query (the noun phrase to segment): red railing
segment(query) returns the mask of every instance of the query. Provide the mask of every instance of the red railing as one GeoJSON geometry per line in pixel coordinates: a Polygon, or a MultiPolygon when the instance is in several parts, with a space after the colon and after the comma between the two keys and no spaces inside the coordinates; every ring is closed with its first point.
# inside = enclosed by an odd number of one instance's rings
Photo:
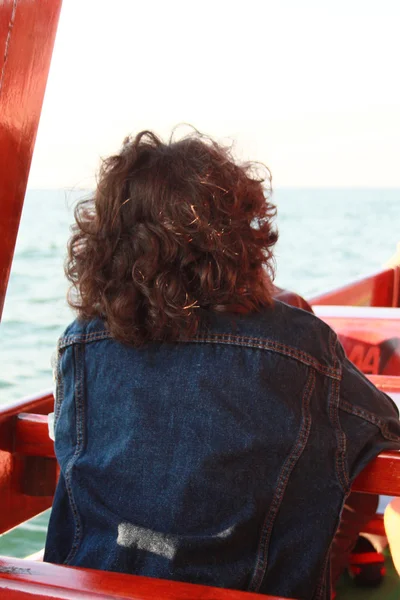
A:
{"type": "Polygon", "coordinates": [[[387,307],[397,307],[399,304],[399,267],[395,267],[370,276],[327,293],[322,294],[308,300],[311,305],[341,305],[364,306],[387,307]]]}
{"type": "Polygon", "coordinates": [[[0,557],[0,596],[8,600],[21,599],[31,600],[32,598],[51,600],[59,599],[80,600],[95,599],[102,600],[120,599],[139,600],[284,600],[290,600],[281,597],[252,593],[159,579],[136,576],[125,574],[99,571],[88,569],[59,566],[51,564],[18,559],[0,557]]]}

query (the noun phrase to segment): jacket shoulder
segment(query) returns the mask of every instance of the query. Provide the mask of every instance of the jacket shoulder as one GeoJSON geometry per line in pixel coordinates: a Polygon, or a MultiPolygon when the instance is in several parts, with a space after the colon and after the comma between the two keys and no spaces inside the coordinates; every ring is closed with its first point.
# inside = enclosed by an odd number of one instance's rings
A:
{"type": "MultiPolygon", "coordinates": [[[[181,340],[231,344],[269,350],[282,353],[289,357],[317,367],[328,374],[336,376],[335,348],[337,337],[331,328],[312,313],[285,304],[279,301],[275,301],[271,306],[258,313],[253,313],[245,315],[213,313],[208,311],[198,334],[194,340],[181,340]]],[[[103,319],[84,320],[76,318],[66,329],[59,341],[59,348],[63,349],[74,344],[88,343],[112,338],[103,319]]]]}
{"type": "Polygon", "coordinates": [[[202,338],[206,341],[221,341],[262,348],[283,353],[290,357],[312,365],[317,365],[337,377],[338,363],[335,356],[335,348],[337,340],[337,336],[331,328],[312,313],[287,305],[282,302],[275,300],[271,306],[258,313],[243,315],[210,315],[208,322],[210,326],[202,330],[202,338]]]}
{"type": "Polygon", "coordinates": [[[104,339],[107,339],[111,337],[105,323],[101,318],[91,320],[75,319],[65,330],[59,340],[59,348],[61,349],[77,343],[82,343],[104,339]]]}

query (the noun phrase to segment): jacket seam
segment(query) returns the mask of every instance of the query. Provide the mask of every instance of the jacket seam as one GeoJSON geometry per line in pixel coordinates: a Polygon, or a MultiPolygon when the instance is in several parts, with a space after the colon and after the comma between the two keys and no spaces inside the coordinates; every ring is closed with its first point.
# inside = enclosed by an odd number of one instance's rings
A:
{"type": "MultiPolygon", "coordinates": [[[[231,334],[216,334],[218,333],[205,336],[197,336],[193,338],[180,340],[179,343],[217,343],[229,345],[235,345],[273,351],[297,360],[323,374],[333,379],[341,379],[340,369],[323,365],[316,360],[313,356],[303,351],[279,342],[265,338],[261,338],[249,336],[239,336],[231,334]]],[[[85,334],[66,336],[61,340],[61,349],[77,343],[88,342],[88,343],[112,338],[109,332],[102,331],[85,334]]]]}
{"type": "Polygon", "coordinates": [[[286,356],[293,358],[322,373],[333,378],[338,377],[338,375],[332,367],[327,367],[318,362],[314,357],[303,351],[279,342],[265,338],[259,338],[248,336],[238,336],[231,334],[210,334],[212,335],[201,337],[197,337],[192,341],[197,342],[215,342],[224,344],[237,345],[275,351],[286,356]]]}
{"type": "Polygon", "coordinates": [[[83,357],[79,355],[84,352],[79,345],[75,345],[76,382],[75,390],[76,430],[76,445],[74,453],[66,467],[64,478],[74,522],[74,536],[70,550],[63,564],[70,564],[77,552],[81,542],[82,536],[82,525],[78,509],[73,495],[71,478],[73,468],[83,448],[84,436],[84,407],[83,384],[83,357]]]}
{"type": "MultiPolygon", "coordinates": [[[[340,395],[340,386],[342,375],[340,368],[340,361],[336,353],[337,337],[332,330],[329,336],[329,345],[331,354],[334,358],[334,366],[340,370],[340,381],[331,381],[331,387],[328,400],[328,411],[330,421],[334,429],[337,443],[335,457],[335,471],[346,498],[350,489],[350,483],[346,465],[346,436],[341,427],[339,415],[340,395]]],[[[321,571],[313,597],[313,600],[321,600],[326,593],[327,575],[327,570],[331,553],[332,540],[324,559],[321,571]]],[[[338,525],[340,520],[339,516],[338,525]]]]}
{"type": "Polygon", "coordinates": [[[77,334],[69,335],[65,336],[60,339],[60,347],[63,348],[70,346],[74,344],[78,344],[86,342],[91,342],[106,339],[112,339],[110,333],[106,331],[100,331],[96,332],[82,334],[77,334]]]}
{"type": "Polygon", "coordinates": [[[61,411],[61,407],[64,399],[64,380],[62,375],[61,364],[61,360],[62,356],[59,344],[58,344],[57,348],[56,381],[55,413],[54,418],[54,426],[55,428],[61,411]]]}
{"type": "MultiPolygon", "coordinates": [[[[328,402],[329,406],[329,417],[335,432],[336,441],[335,464],[336,473],[340,484],[344,492],[347,494],[351,484],[347,470],[346,457],[346,435],[342,429],[339,416],[340,390],[341,376],[339,381],[332,381],[328,402]]],[[[340,362],[336,353],[336,335],[331,330],[330,335],[330,347],[334,360],[335,367],[340,371],[340,362]]]]}
{"type": "Polygon", "coordinates": [[[382,434],[387,440],[391,441],[400,442],[400,437],[390,432],[387,423],[379,417],[372,413],[366,410],[359,407],[355,406],[344,400],[342,400],[340,404],[339,408],[348,413],[358,417],[369,422],[375,426],[379,428],[382,434]]]}
{"type": "Polygon", "coordinates": [[[302,419],[300,428],[294,445],[281,468],[278,478],[274,494],[262,527],[258,548],[256,562],[252,578],[248,587],[249,591],[259,592],[261,586],[267,570],[269,545],[274,524],[281,505],[283,500],[284,494],[292,472],[294,468],[301,456],[306,446],[311,428],[311,420],[310,401],[315,385],[315,371],[311,368],[309,373],[302,397],[302,419]]]}
{"type": "Polygon", "coordinates": [[[328,566],[331,555],[331,549],[332,543],[327,552],[323,563],[322,574],[318,582],[316,590],[313,596],[313,600],[322,600],[326,591],[326,587],[327,571],[328,566]]]}
{"type": "Polygon", "coordinates": [[[343,508],[351,491],[351,490],[343,497],[341,509],[337,519],[334,533],[332,537],[331,542],[324,558],[322,572],[317,584],[315,592],[311,599],[315,600],[323,600],[324,593],[326,593],[327,575],[327,570],[331,558],[332,546],[337,532],[340,525],[343,508]]]}

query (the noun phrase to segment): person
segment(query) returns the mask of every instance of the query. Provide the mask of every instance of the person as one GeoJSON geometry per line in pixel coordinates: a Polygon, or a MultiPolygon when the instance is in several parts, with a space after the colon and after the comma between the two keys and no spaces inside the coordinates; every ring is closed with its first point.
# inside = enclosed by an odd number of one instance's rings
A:
{"type": "MultiPolygon", "coordinates": [[[[228,149],[194,131],[185,138],[164,143],[151,131],[144,131],[125,141],[121,151],[103,162],[95,195],[77,204],[76,221],[68,247],[67,276],[71,284],[69,302],[78,315],[59,340],[55,407],[55,451],[61,469],[46,540],[45,561],[305,599],[324,600],[331,596],[330,561],[332,544],[355,476],[382,450],[400,448],[400,429],[397,408],[387,396],[376,389],[347,359],[334,331],[312,314],[273,298],[273,248],[277,240],[269,172],[258,165],[236,163],[228,149]]],[[[300,241],[308,232],[298,231],[300,241]]]]}

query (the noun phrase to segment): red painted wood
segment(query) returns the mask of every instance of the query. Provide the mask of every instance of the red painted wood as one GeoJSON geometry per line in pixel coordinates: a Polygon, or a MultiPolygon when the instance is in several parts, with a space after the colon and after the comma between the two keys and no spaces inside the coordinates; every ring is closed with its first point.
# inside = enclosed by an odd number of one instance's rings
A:
{"type": "Polygon", "coordinates": [[[394,297],[398,298],[398,291],[394,289],[394,269],[389,269],[384,271],[350,284],[338,289],[307,300],[312,305],[343,305],[389,307],[393,306],[393,301],[394,297]]]}
{"type": "Polygon", "coordinates": [[[368,379],[379,389],[389,395],[396,393],[400,393],[400,376],[372,375],[368,375],[368,379]]]}
{"type": "MultiPolygon", "coordinates": [[[[29,495],[25,494],[23,485],[25,473],[25,462],[24,458],[14,454],[0,451],[0,533],[3,533],[22,523],[49,508],[52,503],[52,495],[47,496],[29,495]]],[[[51,482],[47,482],[49,486],[51,482]]]]}
{"type": "MultiPolygon", "coordinates": [[[[47,414],[53,410],[53,394],[46,392],[11,404],[0,409],[0,534],[34,516],[50,507],[52,502],[52,495],[44,496],[37,496],[27,495],[27,491],[34,493],[47,488],[54,489],[55,479],[55,472],[46,464],[42,474],[44,481],[37,477],[35,483],[37,490],[29,489],[29,480],[27,480],[27,471],[32,465],[23,453],[23,443],[26,424],[22,424],[22,433],[20,455],[15,451],[19,443],[18,438],[19,414],[34,411],[47,414]]],[[[47,429],[42,429],[43,444],[48,448],[51,443],[48,437],[47,424],[43,423],[47,429]]],[[[32,435],[28,433],[29,446],[32,452],[32,435]]],[[[39,452],[39,457],[44,455],[39,452]]],[[[36,435],[34,432],[33,439],[36,435]]]]}
{"type": "Polygon", "coordinates": [[[383,515],[381,515],[377,514],[374,519],[371,520],[363,530],[363,533],[367,533],[375,535],[383,536],[384,537],[386,535],[384,523],[383,519],[383,515]]]}
{"type": "Polygon", "coordinates": [[[385,452],[381,454],[368,465],[356,479],[353,484],[352,489],[354,491],[376,494],[381,494],[391,496],[400,496],[400,452],[394,451],[392,452],[385,452]]]}
{"type": "Polygon", "coordinates": [[[19,559],[0,557],[0,596],[7,592],[7,598],[31,598],[30,594],[36,594],[34,598],[56,599],[63,598],[83,600],[87,598],[107,599],[112,598],[122,598],[134,600],[258,600],[262,598],[266,600],[283,600],[282,597],[262,595],[225,589],[117,573],[61,566],[19,559]]]}
{"type": "Polygon", "coordinates": [[[43,415],[24,413],[18,415],[16,423],[14,452],[25,456],[48,457],[54,457],[54,445],[48,434],[48,421],[47,416],[43,415]]]}
{"type": "MultiPolygon", "coordinates": [[[[33,412],[37,414],[47,414],[53,411],[54,400],[52,392],[44,392],[0,407],[0,451],[12,452],[14,448],[14,433],[15,421],[19,413],[29,413],[33,412]]],[[[1,475],[1,467],[0,468],[0,477],[1,475]]]]}
{"type": "Polygon", "coordinates": [[[399,266],[395,266],[394,268],[393,266],[394,271],[393,290],[392,306],[395,307],[399,307],[400,291],[400,268],[399,266]]]}
{"type": "Polygon", "coordinates": [[[2,312],[28,177],[50,63],[61,4],[61,0],[41,0],[37,3],[30,0],[1,0],[0,5],[0,175],[1,179],[0,192],[0,319],[2,312]]]}
{"type": "Polygon", "coordinates": [[[54,401],[53,392],[47,390],[26,397],[16,401],[8,403],[7,405],[0,406],[0,424],[8,419],[21,413],[27,413],[44,414],[46,415],[53,411],[54,401]]]}
{"type": "Polygon", "coordinates": [[[327,306],[321,307],[315,306],[316,314],[336,332],[349,359],[364,373],[376,375],[400,375],[400,308],[359,308],[343,306],[339,307],[333,306],[327,306]]]}
{"type": "Polygon", "coordinates": [[[13,1],[3,2],[1,6],[0,31],[0,47],[1,51],[0,56],[0,69],[4,68],[3,67],[5,50],[9,34],[10,24],[12,22],[13,8],[13,4],[13,1]]]}

